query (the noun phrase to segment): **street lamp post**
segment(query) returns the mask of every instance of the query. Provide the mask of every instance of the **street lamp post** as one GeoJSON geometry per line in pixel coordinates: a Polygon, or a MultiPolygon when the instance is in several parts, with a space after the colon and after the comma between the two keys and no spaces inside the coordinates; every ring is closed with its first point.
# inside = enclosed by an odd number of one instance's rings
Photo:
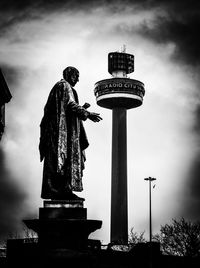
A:
{"type": "Polygon", "coordinates": [[[152,222],[151,207],[151,182],[155,180],[156,180],[156,178],[148,177],[150,178],[146,178],[143,180],[149,181],[149,240],[151,244],[152,241],[152,222]]]}

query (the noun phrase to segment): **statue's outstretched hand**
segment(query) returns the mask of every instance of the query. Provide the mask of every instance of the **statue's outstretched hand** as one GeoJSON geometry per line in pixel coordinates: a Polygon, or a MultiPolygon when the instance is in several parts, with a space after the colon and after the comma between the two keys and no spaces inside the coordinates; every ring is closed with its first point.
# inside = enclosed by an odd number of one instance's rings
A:
{"type": "Polygon", "coordinates": [[[88,117],[88,118],[94,122],[99,122],[101,119],[102,121],[102,119],[99,114],[91,112],[90,113],[88,117]]]}

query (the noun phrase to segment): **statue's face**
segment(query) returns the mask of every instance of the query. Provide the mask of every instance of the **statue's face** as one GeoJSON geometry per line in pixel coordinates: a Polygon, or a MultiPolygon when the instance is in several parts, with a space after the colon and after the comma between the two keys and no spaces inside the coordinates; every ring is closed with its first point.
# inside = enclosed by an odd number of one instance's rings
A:
{"type": "Polygon", "coordinates": [[[75,85],[79,80],[79,73],[75,71],[75,72],[72,73],[69,78],[71,80],[70,83],[72,86],[76,86],[75,85]]]}
{"type": "Polygon", "coordinates": [[[79,72],[77,71],[73,71],[69,73],[65,73],[64,78],[67,79],[65,80],[69,82],[71,86],[75,86],[75,85],[79,80],[79,72]]]}

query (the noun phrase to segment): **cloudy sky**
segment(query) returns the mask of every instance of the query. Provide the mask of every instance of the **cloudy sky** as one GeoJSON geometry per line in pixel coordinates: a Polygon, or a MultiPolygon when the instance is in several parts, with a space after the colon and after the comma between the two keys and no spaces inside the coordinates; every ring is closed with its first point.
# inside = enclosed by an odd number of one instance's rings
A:
{"type": "Polygon", "coordinates": [[[135,55],[135,72],[129,77],[142,81],[145,85],[146,92],[143,105],[137,109],[128,111],[128,188],[129,228],[134,227],[135,231],[140,232],[145,230],[148,236],[148,185],[144,178],[150,176],[158,178],[152,194],[153,231],[157,232],[162,224],[170,222],[172,218],[184,217],[190,220],[200,220],[200,182],[199,178],[200,162],[200,113],[199,76],[200,44],[198,31],[200,24],[200,1],[165,1],[150,0],[136,1],[72,1],[52,0],[48,2],[43,0],[27,1],[2,0],[0,4],[0,65],[13,97],[6,107],[6,129],[0,145],[0,235],[21,228],[21,219],[38,217],[38,208],[43,205],[40,196],[43,164],[39,162],[38,142],[39,138],[39,126],[43,113],[43,109],[50,90],[55,83],[62,78],[62,70],[70,64],[80,70],[80,82],[76,85],[81,105],[88,101],[91,105],[90,111],[99,112],[104,120],[97,124],[90,121],[84,123],[91,146],[86,150],[87,160],[84,176],[84,190],[80,195],[86,198],[85,205],[88,210],[88,218],[103,220],[102,229],[93,233],[93,238],[99,239],[104,243],[108,243],[110,238],[111,154],[112,112],[97,106],[94,94],[94,85],[98,80],[110,78],[107,68],[107,56],[109,52],[118,51],[125,43],[128,53],[135,55]]]}

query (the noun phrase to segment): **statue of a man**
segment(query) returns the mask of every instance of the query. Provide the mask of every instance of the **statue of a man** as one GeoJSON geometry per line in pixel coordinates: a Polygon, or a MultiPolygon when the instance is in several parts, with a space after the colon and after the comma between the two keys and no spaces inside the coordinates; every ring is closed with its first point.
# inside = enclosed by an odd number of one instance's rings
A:
{"type": "Polygon", "coordinates": [[[77,191],[79,192],[83,190],[82,181],[85,158],[85,150],[89,145],[86,134],[84,129],[82,120],[90,119],[94,122],[99,122],[102,118],[96,113],[89,112],[87,109],[90,105],[86,103],[82,106],[79,105],[78,97],[77,93],[73,87],[79,80],[79,71],[73,67],[67,67],[63,72],[63,78],[55,84],[50,93],[44,109],[44,114],[40,126],[40,142],[39,146],[40,154],[40,160],[44,160],[43,177],[41,197],[44,199],[63,200],[77,200],[81,198],[74,194],[73,191],[77,191]]]}

